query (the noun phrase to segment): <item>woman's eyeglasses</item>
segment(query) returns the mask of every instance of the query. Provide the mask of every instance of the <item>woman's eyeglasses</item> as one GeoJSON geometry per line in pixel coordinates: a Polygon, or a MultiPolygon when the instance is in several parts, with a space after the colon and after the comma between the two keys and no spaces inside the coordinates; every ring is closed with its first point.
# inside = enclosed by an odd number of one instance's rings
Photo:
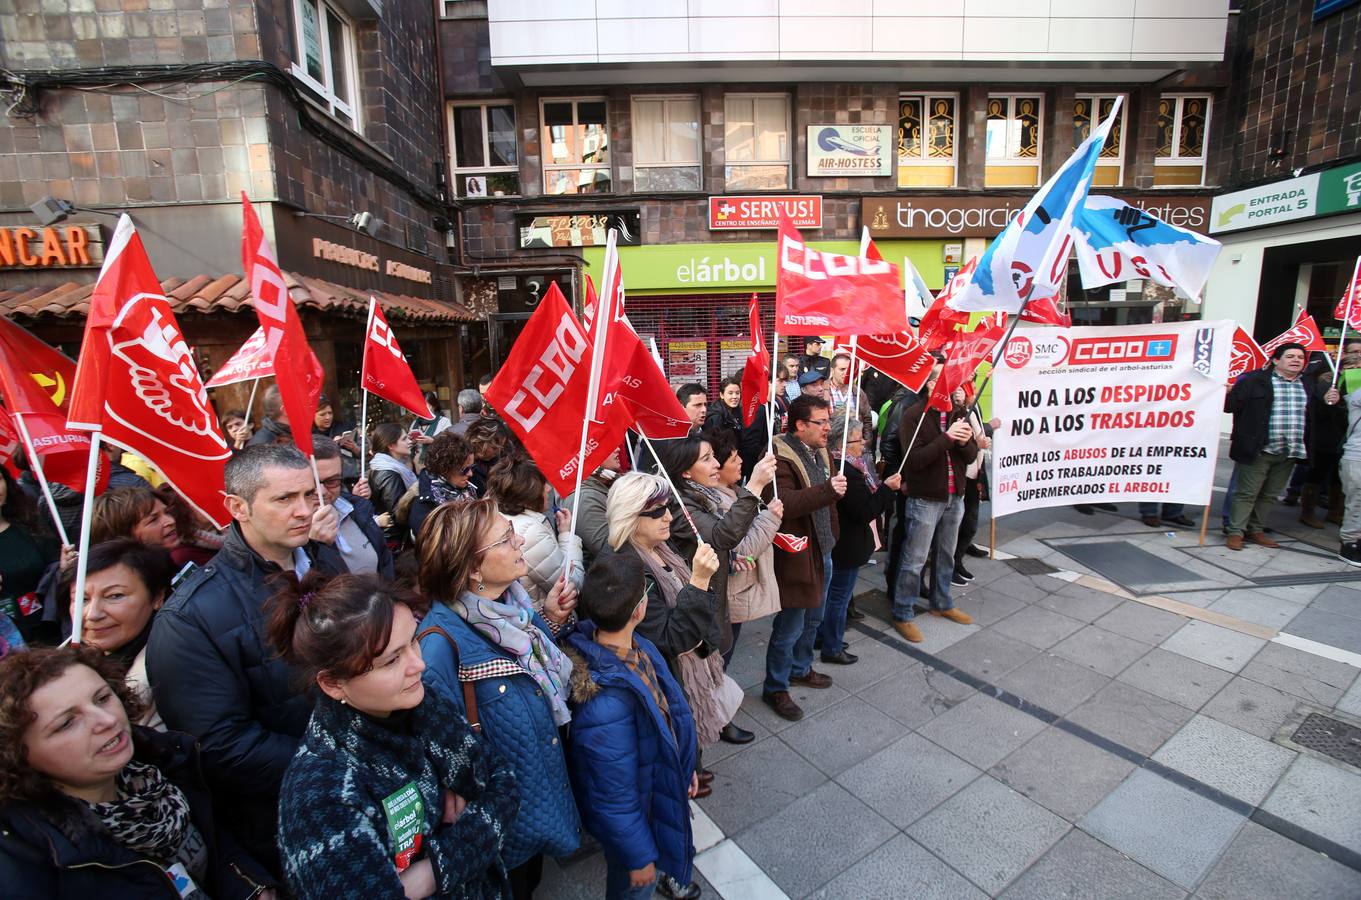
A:
{"type": "Polygon", "coordinates": [[[515,538],[516,534],[513,525],[507,527],[506,531],[501,539],[486,546],[476,550],[475,553],[484,553],[493,549],[501,545],[509,543],[515,538]]]}

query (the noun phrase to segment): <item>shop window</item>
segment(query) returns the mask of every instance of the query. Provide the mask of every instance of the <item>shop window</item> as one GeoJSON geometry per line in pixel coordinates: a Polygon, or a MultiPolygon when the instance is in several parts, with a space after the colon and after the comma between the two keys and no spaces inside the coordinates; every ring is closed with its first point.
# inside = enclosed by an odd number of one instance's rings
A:
{"type": "Polygon", "coordinates": [[[612,189],[609,150],[609,134],[606,98],[542,100],[541,117],[544,129],[544,192],[553,195],[594,193],[609,193],[612,189]]]}
{"type": "Polygon", "coordinates": [[[514,196],[520,193],[514,106],[506,104],[451,104],[448,111],[453,174],[456,194],[461,197],[514,196]]]}
{"type": "Polygon", "coordinates": [[[1205,169],[1210,111],[1210,96],[1201,94],[1166,94],[1159,99],[1156,138],[1154,185],[1158,187],[1202,186],[1205,182],[1205,169]]]}
{"type": "MultiPolygon", "coordinates": [[[[1093,187],[1117,187],[1122,184],[1124,124],[1127,104],[1122,105],[1120,113],[1113,125],[1099,155],[1092,183],[1093,187]]],[[[1074,149],[1089,137],[1093,129],[1099,126],[1112,112],[1119,95],[1077,95],[1074,102],[1074,149]]]]}
{"type": "Polygon", "coordinates": [[[790,161],[789,96],[784,94],[730,94],[725,97],[725,182],[728,190],[782,190],[788,188],[790,181],[790,161]]]}
{"type": "Polygon", "coordinates": [[[987,103],[985,187],[1037,187],[1040,183],[1042,97],[1038,95],[989,95],[987,103]]]}
{"type": "Polygon", "coordinates": [[[904,94],[899,98],[898,143],[898,187],[953,187],[956,183],[957,152],[956,147],[958,97],[954,95],[904,94]]]}
{"type": "Polygon", "coordinates": [[[698,96],[677,97],[634,97],[633,104],[634,187],[640,191],[699,191],[702,187],[700,152],[700,105],[698,96]]]}
{"type": "Polygon", "coordinates": [[[291,72],[308,92],[325,107],[332,116],[347,126],[357,131],[359,124],[354,100],[358,66],[353,26],[349,18],[325,0],[293,0],[292,35],[293,47],[291,72]]]}

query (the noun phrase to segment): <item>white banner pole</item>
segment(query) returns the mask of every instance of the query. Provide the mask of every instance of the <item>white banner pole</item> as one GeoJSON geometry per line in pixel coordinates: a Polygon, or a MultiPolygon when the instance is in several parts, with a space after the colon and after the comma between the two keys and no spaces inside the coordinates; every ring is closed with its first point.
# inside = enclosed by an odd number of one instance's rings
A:
{"type": "Polygon", "coordinates": [[[83,612],[85,601],[85,588],[94,502],[98,471],[98,461],[102,432],[93,430],[90,434],[91,446],[83,500],[82,515],[73,598],[71,645],[80,645],[83,621],[83,612]]]}
{"type": "Polygon", "coordinates": [[[56,503],[51,491],[49,482],[44,472],[40,458],[35,449],[30,433],[24,420],[24,414],[14,413],[13,417],[18,427],[26,449],[30,466],[38,481],[46,503],[63,546],[70,544],[67,533],[59,515],[56,503]]]}
{"type": "Polygon", "coordinates": [[[1344,311],[1336,358],[1333,367],[1332,387],[1336,387],[1340,374],[1340,365],[1348,322],[1353,306],[1357,299],[1356,295],[1361,290],[1358,286],[1358,278],[1361,278],[1361,257],[1358,258],[1354,268],[1353,277],[1348,287],[1348,301],[1344,311]]]}

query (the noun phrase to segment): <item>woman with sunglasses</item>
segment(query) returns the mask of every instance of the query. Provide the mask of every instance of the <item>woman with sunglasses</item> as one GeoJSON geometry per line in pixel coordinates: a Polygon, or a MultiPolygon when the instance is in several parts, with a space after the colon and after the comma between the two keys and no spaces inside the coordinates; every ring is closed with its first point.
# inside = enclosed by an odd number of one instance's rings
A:
{"type": "Polygon", "coordinates": [[[531,897],[541,878],[544,853],[559,858],[578,848],[579,819],[569,783],[561,739],[571,716],[567,704],[572,664],[557,646],[557,633],[563,633],[576,604],[576,590],[560,579],[549,593],[539,614],[519,580],[528,573],[522,539],[490,498],[442,504],[427,515],[416,537],[420,590],[432,605],[418,629],[427,685],[454,703],[472,721],[479,721],[484,739],[507,759],[520,787],[520,807],[504,843],[503,857],[516,900],[531,897]],[[473,704],[465,701],[464,686],[471,685],[473,704]]]}
{"type": "Polygon", "coordinates": [[[448,502],[465,502],[477,499],[480,493],[470,480],[474,470],[474,455],[471,447],[464,437],[446,429],[435,436],[425,450],[425,468],[418,477],[418,494],[406,511],[406,522],[413,536],[418,534],[426,518],[436,507],[448,502]]]}

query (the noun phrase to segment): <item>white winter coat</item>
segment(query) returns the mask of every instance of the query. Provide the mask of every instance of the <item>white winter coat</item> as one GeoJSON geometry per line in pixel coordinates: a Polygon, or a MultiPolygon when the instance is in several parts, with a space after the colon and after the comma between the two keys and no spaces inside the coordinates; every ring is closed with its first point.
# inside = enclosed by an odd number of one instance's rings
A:
{"type": "Polygon", "coordinates": [[[582,540],[574,533],[557,534],[555,526],[543,512],[528,511],[507,516],[516,533],[524,539],[523,554],[530,572],[519,580],[530,596],[537,610],[542,610],[543,602],[562,573],[567,562],[571,560],[571,581],[578,590],[582,587],[584,576],[582,540]]]}

